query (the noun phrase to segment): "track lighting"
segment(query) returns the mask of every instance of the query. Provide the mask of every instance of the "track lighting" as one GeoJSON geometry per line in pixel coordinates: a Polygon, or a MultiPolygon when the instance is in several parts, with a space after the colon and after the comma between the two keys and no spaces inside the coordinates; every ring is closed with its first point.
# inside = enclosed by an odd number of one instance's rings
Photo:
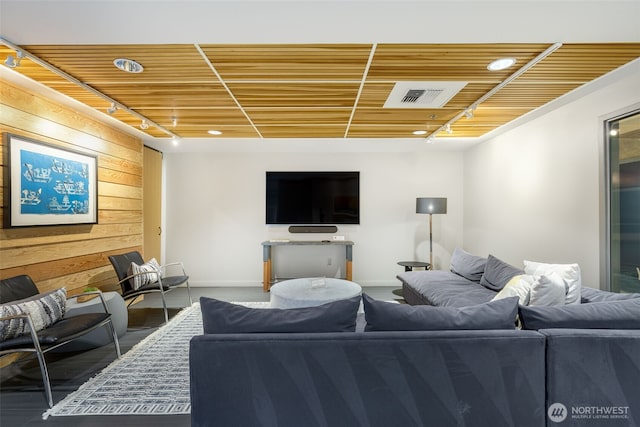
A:
{"type": "Polygon", "coordinates": [[[106,109],[107,113],[110,114],[114,114],[118,109],[118,108],[115,103],[111,103],[111,106],[106,109]]]}
{"type": "Polygon", "coordinates": [[[149,128],[149,125],[146,120],[143,119],[140,125],[140,128],[143,130],[145,130],[149,128]]]}
{"type": "Polygon", "coordinates": [[[464,114],[467,119],[471,119],[474,115],[475,107],[474,105],[466,110],[464,114]]]}
{"type": "Polygon", "coordinates": [[[448,134],[452,134],[453,132],[453,131],[450,124],[448,122],[445,128],[445,130],[448,134]]]}
{"type": "Polygon", "coordinates": [[[176,127],[178,122],[177,117],[173,116],[175,117],[170,118],[172,119],[172,126],[175,127],[176,127]]]}
{"type": "Polygon", "coordinates": [[[172,142],[174,146],[178,146],[179,144],[179,139],[178,137],[174,135],[172,138],[172,142]]]}
{"type": "Polygon", "coordinates": [[[11,68],[15,68],[19,66],[20,66],[21,61],[23,58],[23,52],[17,49],[16,54],[16,58],[12,55],[8,55],[4,63],[7,67],[11,68]]]}

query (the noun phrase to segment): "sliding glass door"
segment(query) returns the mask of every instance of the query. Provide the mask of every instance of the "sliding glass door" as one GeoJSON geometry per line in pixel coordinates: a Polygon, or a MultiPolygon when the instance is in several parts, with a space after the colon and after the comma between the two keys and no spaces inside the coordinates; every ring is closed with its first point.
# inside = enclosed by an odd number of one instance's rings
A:
{"type": "Polygon", "coordinates": [[[605,124],[608,160],[608,239],[609,281],[611,290],[615,292],[640,292],[640,111],[633,111],[626,115],[609,120],[605,124]]]}

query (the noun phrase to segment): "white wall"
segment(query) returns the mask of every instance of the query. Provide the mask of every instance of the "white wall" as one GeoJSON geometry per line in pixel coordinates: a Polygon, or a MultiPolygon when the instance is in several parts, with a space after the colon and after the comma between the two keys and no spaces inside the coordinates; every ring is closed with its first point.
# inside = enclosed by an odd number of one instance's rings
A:
{"type": "Polygon", "coordinates": [[[637,60],[632,67],[605,77],[606,85],[549,113],[466,151],[464,158],[464,247],[473,253],[481,255],[492,254],[520,268],[524,259],[558,263],[576,262],[580,264],[584,285],[600,288],[600,254],[604,249],[600,240],[602,163],[602,116],[629,106],[640,101],[640,64],[637,60]]]}
{"type": "MultiPolygon", "coordinates": [[[[448,268],[450,253],[462,243],[462,224],[463,152],[435,152],[427,153],[165,153],[166,182],[166,212],[165,261],[183,260],[195,286],[262,286],[262,242],[269,239],[314,240],[331,239],[330,235],[316,234],[289,234],[286,226],[265,226],[265,170],[350,170],[361,171],[361,225],[340,226],[337,234],[355,242],[353,250],[353,280],[363,285],[390,285],[399,284],[395,276],[404,269],[397,265],[398,260],[428,260],[428,216],[415,214],[415,197],[448,197],[448,214],[434,216],[434,263],[437,268],[448,268]]],[[[327,249],[305,247],[298,250],[310,251],[306,258],[311,275],[317,275],[317,268],[325,268],[329,257],[333,257],[333,264],[344,261],[344,252],[321,254],[313,251],[327,249]]],[[[274,264],[283,268],[284,255],[275,248],[274,264]]]]}

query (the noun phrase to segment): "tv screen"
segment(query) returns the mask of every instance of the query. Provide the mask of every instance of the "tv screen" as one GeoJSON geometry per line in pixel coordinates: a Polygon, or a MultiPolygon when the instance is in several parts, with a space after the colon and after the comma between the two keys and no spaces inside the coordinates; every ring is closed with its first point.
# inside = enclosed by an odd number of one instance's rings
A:
{"type": "Polygon", "coordinates": [[[267,172],[266,173],[266,224],[295,224],[314,225],[359,224],[359,172],[267,172]]]}

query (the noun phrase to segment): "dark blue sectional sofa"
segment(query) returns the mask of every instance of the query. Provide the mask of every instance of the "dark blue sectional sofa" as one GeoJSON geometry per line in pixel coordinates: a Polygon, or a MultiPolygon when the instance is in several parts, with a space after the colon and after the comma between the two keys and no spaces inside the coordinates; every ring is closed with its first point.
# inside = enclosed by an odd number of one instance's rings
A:
{"type": "Polygon", "coordinates": [[[355,426],[523,426],[545,426],[545,338],[536,331],[451,331],[332,333],[229,334],[212,334],[193,337],[190,347],[192,426],[355,426]]]}
{"type": "Polygon", "coordinates": [[[640,426],[640,294],[618,295],[585,287],[580,305],[555,307],[519,307],[517,298],[497,303],[489,302],[496,293],[473,280],[457,283],[451,272],[427,271],[401,274],[406,300],[417,306],[376,302],[363,295],[367,328],[355,333],[355,312],[352,319],[341,315],[347,306],[318,307],[319,311],[253,310],[201,301],[206,334],[192,338],[190,349],[192,426],[531,426],[640,426]],[[491,326],[495,315],[510,304],[514,305],[507,325],[491,326]],[[522,328],[514,328],[514,312],[519,312],[522,328]],[[321,325],[331,328],[332,323],[339,333],[316,329],[321,325]],[[248,322],[252,327],[244,329],[236,325],[248,322]],[[441,307],[428,307],[436,300],[441,307]],[[313,320],[302,324],[304,318],[313,320]]]}
{"type": "MultiPolygon", "coordinates": [[[[618,294],[582,286],[580,304],[551,307],[519,307],[520,318],[523,322],[522,328],[536,331],[545,338],[545,418],[547,426],[605,427],[622,426],[629,427],[640,426],[640,294],[618,294]]],[[[402,282],[404,297],[408,304],[456,307],[487,303],[496,296],[497,291],[481,285],[482,267],[475,271],[475,276],[467,269],[463,269],[463,275],[456,273],[456,266],[452,264],[452,271],[409,272],[398,275],[398,279],[402,282]]],[[[505,268],[512,274],[517,274],[519,270],[515,267],[505,268]]]]}

